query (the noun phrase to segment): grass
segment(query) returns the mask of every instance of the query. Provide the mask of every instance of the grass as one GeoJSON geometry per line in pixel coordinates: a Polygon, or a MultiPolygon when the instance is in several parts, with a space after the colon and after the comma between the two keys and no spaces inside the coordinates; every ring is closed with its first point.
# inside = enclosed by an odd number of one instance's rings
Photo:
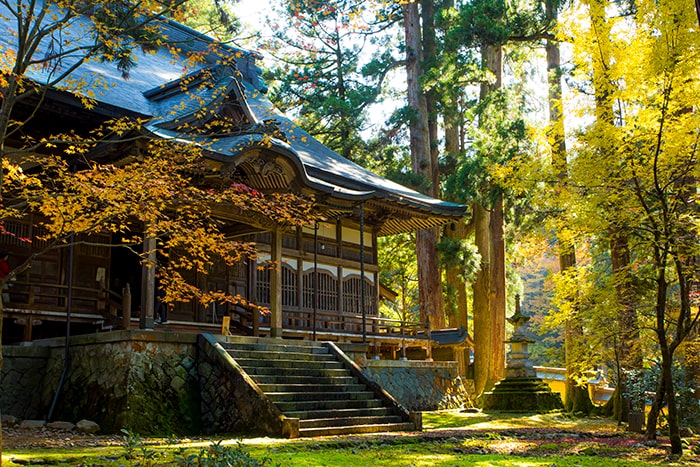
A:
{"type": "Polygon", "coordinates": [[[541,414],[530,414],[526,415],[520,414],[472,412],[464,412],[456,410],[428,412],[423,414],[423,430],[434,430],[456,428],[467,428],[471,430],[497,430],[520,429],[548,429],[582,431],[588,431],[609,434],[619,432],[616,422],[610,419],[601,417],[581,418],[573,417],[563,413],[556,412],[541,414]]]}
{"type": "MultiPolygon", "coordinates": [[[[690,452],[679,460],[668,459],[665,446],[644,446],[640,437],[632,437],[618,429],[614,422],[601,418],[575,419],[561,414],[523,415],[464,413],[457,411],[424,413],[424,432],[287,440],[266,438],[198,440],[153,439],[125,438],[123,445],[82,448],[62,448],[3,451],[3,466],[33,465],[126,467],[135,466],[145,467],[186,465],[184,458],[211,449],[213,443],[219,443],[227,450],[239,450],[252,458],[256,463],[226,464],[209,463],[200,465],[330,466],[411,467],[473,466],[480,467],[520,466],[573,467],[687,465],[699,465],[700,456],[690,452]]],[[[700,452],[700,439],[691,439],[691,447],[700,452]]]]}

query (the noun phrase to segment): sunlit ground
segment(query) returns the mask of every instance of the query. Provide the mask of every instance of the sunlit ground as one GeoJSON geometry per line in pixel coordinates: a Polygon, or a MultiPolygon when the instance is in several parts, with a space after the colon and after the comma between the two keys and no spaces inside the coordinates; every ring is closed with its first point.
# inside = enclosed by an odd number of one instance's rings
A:
{"type": "Polygon", "coordinates": [[[589,418],[583,419],[571,417],[561,413],[556,412],[544,414],[523,414],[467,412],[459,410],[449,410],[445,411],[427,412],[423,414],[423,427],[426,431],[451,428],[467,428],[477,430],[497,430],[527,428],[546,428],[562,430],[587,431],[605,432],[606,433],[619,431],[616,421],[605,418],[589,418]]]}
{"type": "MultiPolygon", "coordinates": [[[[131,451],[131,457],[126,458],[127,448],[123,440],[111,439],[111,446],[40,449],[13,449],[3,451],[3,467],[10,467],[30,464],[63,466],[98,465],[105,467],[198,465],[184,462],[186,458],[209,449],[214,441],[233,448],[239,444],[257,460],[268,458],[267,466],[314,467],[318,466],[423,467],[473,466],[482,467],[520,466],[525,467],[569,467],[633,466],[646,467],[663,465],[693,466],[700,465],[700,458],[689,449],[682,459],[669,462],[664,445],[643,447],[641,436],[630,436],[612,420],[599,418],[576,419],[559,413],[527,415],[476,413],[453,410],[423,413],[424,432],[409,432],[327,437],[288,440],[264,437],[240,439],[178,438],[143,438],[131,451]],[[532,438],[536,432],[543,436],[532,438]]],[[[700,453],[700,436],[690,440],[700,453]]],[[[111,438],[97,438],[106,444],[111,438]]]]}

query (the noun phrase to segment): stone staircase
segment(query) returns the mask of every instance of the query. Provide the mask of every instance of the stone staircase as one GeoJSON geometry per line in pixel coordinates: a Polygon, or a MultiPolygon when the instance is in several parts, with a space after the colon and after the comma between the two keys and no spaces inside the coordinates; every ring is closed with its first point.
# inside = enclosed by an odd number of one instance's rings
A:
{"type": "Polygon", "coordinates": [[[221,344],[228,353],[286,417],[299,419],[299,436],[305,437],[392,431],[411,431],[416,429],[415,424],[408,420],[407,413],[396,407],[397,403],[382,396],[381,390],[366,381],[352,369],[352,365],[332,351],[332,345],[306,341],[284,341],[269,339],[243,338],[221,344]]]}

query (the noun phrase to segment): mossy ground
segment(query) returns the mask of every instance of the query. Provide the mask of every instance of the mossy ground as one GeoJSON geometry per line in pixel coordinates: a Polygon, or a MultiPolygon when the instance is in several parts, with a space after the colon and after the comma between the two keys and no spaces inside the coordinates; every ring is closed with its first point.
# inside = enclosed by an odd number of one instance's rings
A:
{"type": "Polygon", "coordinates": [[[10,448],[3,450],[3,467],[30,464],[68,466],[84,465],[117,466],[160,466],[183,465],[186,457],[208,449],[216,442],[234,448],[239,444],[257,460],[267,459],[265,465],[298,466],[415,466],[454,466],[458,465],[491,466],[615,466],[700,465],[700,437],[689,438],[685,456],[679,459],[669,458],[667,440],[662,438],[656,443],[648,443],[639,435],[626,432],[613,421],[602,418],[577,419],[554,413],[530,415],[470,413],[457,411],[424,413],[424,431],[420,433],[394,433],[287,440],[267,438],[222,438],[194,439],[158,438],[105,438],[105,443],[96,442],[94,446],[41,448],[35,445],[30,449],[10,448]]]}

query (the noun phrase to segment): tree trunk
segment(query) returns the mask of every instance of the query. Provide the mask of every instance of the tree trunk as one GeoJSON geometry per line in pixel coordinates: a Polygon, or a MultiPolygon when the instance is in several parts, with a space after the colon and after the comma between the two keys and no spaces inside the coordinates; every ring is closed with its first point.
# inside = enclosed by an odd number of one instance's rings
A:
{"type": "Polygon", "coordinates": [[[441,269],[438,260],[438,256],[437,247],[439,234],[437,229],[429,229],[416,232],[416,249],[418,264],[419,298],[421,317],[422,322],[430,318],[431,329],[442,329],[446,327],[444,309],[444,302],[442,290],[441,269]]]}
{"type": "MultiPolygon", "coordinates": [[[[436,90],[432,88],[426,91],[426,104],[430,154],[431,168],[431,196],[436,198],[439,197],[439,145],[437,111],[436,104],[438,97],[436,90]]],[[[423,46],[423,73],[434,67],[437,59],[437,53],[436,34],[434,22],[435,12],[434,0],[422,0],[422,26],[423,38],[422,42],[423,46]]]]}
{"type": "MultiPolygon", "coordinates": [[[[488,389],[505,376],[505,307],[506,301],[505,278],[505,256],[503,202],[502,194],[498,194],[491,202],[492,208],[490,213],[484,205],[478,205],[474,212],[476,235],[475,240],[477,248],[482,256],[481,268],[474,286],[474,336],[480,333],[487,333],[490,337],[482,336],[480,340],[488,346],[482,351],[479,347],[479,343],[475,341],[475,382],[478,394],[488,389]],[[485,318],[480,318],[478,327],[476,313],[484,314],[485,318]],[[480,382],[476,382],[477,366],[480,372],[480,382]],[[477,354],[484,360],[477,365],[477,354]],[[482,210],[477,221],[477,209],[482,210]]],[[[480,91],[480,99],[484,100],[489,93],[500,88],[502,83],[502,49],[499,45],[484,43],[481,48],[482,66],[493,73],[494,80],[491,84],[482,83],[480,91]]]]}
{"type": "Polygon", "coordinates": [[[481,258],[480,268],[473,286],[473,303],[472,310],[474,323],[474,374],[475,394],[480,394],[486,390],[490,389],[489,382],[491,378],[489,370],[492,351],[492,341],[490,307],[490,260],[489,237],[490,213],[478,203],[473,204],[473,220],[475,228],[475,243],[481,258]]]}
{"type": "MultiPolygon", "coordinates": [[[[420,190],[424,193],[431,194],[432,169],[428,125],[428,116],[426,99],[420,85],[420,77],[422,73],[422,50],[420,20],[417,1],[411,1],[403,4],[404,22],[406,46],[407,94],[408,106],[414,110],[414,117],[410,124],[410,146],[413,172],[419,176],[426,185],[420,190]]],[[[444,303],[442,294],[441,273],[438,262],[437,244],[439,235],[437,228],[416,232],[416,250],[418,266],[419,298],[420,313],[423,320],[430,319],[432,328],[445,328],[444,313],[444,303]]]]}
{"type": "Polygon", "coordinates": [[[662,344],[661,348],[662,354],[662,362],[661,362],[663,377],[666,384],[666,403],[668,414],[667,418],[669,427],[669,438],[671,445],[671,453],[675,455],[681,455],[683,451],[682,441],[680,434],[680,426],[674,385],[672,376],[673,358],[673,353],[669,346],[662,344]]]}
{"type": "Polygon", "coordinates": [[[562,107],[561,63],[559,46],[558,42],[548,39],[546,42],[546,52],[548,76],[548,98],[549,120],[549,138],[552,154],[552,164],[554,172],[560,183],[566,185],[568,182],[568,172],[567,151],[566,147],[564,119],[562,107]]]}
{"type": "Polygon", "coordinates": [[[621,228],[613,228],[610,237],[610,247],[612,267],[612,271],[615,278],[616,291],[620,308],[618,319],[618,326],[620,333],[619,345],[620,361],[624,368],[642,369],[642,359],[638,348],[639,334],[636,309],[634,302],[634,292],[629,274],[630,258],[627,235],[623,233],[621,228]]]}
{"type": "MultiPolygon", "coordinates": [[[[558,181],[561,190],[565,190],[569,182],[564,120],[562,104],[561,67],[559,46],[558,42],[548,39],[546,43],[546,52],[548,75],[549,140],[551,145],[553,171],[558,181]]],[[[576,372],[574,368],[576,339],[581,339],[584,332],[574,316],[569,316],[564,324],[565,344],[565,349],[567,372],[565,406],[567,410],[574,412],[588,411],[590,400],[587,389],[578,385],[574,377],[576,372]]],[[[558,235],[559,241],[558,247],[560,272],[565,273],[571,268],[576,266],[575,246],[567,241],[561,242],[562,235],[558,235]]],[[[558,14],[556,2],[546,2],[547,16],[556,22],[558,14]]],[[[572,295],[570,301],[576,300],[572,295]]]]}
{"type": "MultiPolygon", "coordinates": [[[[669,437],[671,445],[671,453],[677,455],[682,455],[682,447],[681,438],[679,432],[679,419],[675,397],[675,392],[672,375],[674,345],[669,343],[665,325],[666,321],[666,303],[668,291],[668,283],[666,279],[665,270],[667,264],[665,251],[656,255],[657,261],[657,276],[656,283],[657,287],[655,308],[656,318],[656,332],[658,339],[662,358],[661,365],[662,374],[661,377],[664,383],[667,411],[668,409],[669,437]]],[[[660,236],[661,235],[657,235],[657,240],[660,236]]]]}
{"type": "MultiPolygon", "coordinates": [[[[615,278],[615,286],[619,308],[617,323],[619,331],[619,337],[615,342],[618,360],[621,370],[628,369],[642,370],[642,358],[639,349],[639,331],[632,283],[629,276],[630,256],[627,237],[622,228],[612,227],[610,235],[610,251],[613,277],[615,278]]],[[[625,377],[626,371],[619,371],[618,385],[622,390],[617,394],[618,398],[615,414],[618,420],[627,420],[629,405],[629,399],[623,395],[627,384],[625,377]]]]}
{"type": "MultiPolygon", "coordinates": [[[[449,327],[458,327],[462,326],[468,331],[468,299],[466,286],[460,266],[454,266],[452,267],[446,267],[446,282],[449,292],[454,295],[454,299],[449,301],[445,308],[449,327]]],[[[454,230],[448,226],[445,235],[456,241],[463,241],[467,235],[467,228],[463,220],[459,220],[454,223],[454,230]]]]}
{"type": "Polygon", "coordinates": [[[490,234],[491,261],[490,268],[490,288],[491,298],[489,303],[491,320],[492,346],[490,364],[490,377],[488,382],[494,384],[505,377],[506,354],[505,356],[506,302],[505,252],[503,201],[503,195],[499,194],[491,212],[489,228],[490,234]]]}
{"type": "Polygon", "coordinates": [[[583,330],[576,316],[568,318],[565,324],[565,347],[567,371],[566,390],[566,395],[564,403],[564,407],[568,412],[576,414],[588,414],[592,410],[593,405],[589,395],[587,385],[579,385],[575,377],[584,370],[575,364],[584,351],[581,347],[583,340],[583,330]]]}
{"type": "Polygon", "coordinates": [[[665,378],[662,371],[661,379],[660,377],[655,396],[650,408],[647,418],[645,436],[649,440],[655,440],[657,437],[656,432],[658,421],[658,417],[663,406],[665,398],[666,384],[665,378]]]}
{"type": "MultiPolygon", "coordinates": [[[[446,283],[449,291],[454,294],[454,300],[450,300],[450,306],[445,305],[449,326],[454,327],[464,326],[468,331],[468,299],[466,285],[459,267],[446,267],[446,283]]],[[[443,113],[445,146],[444,150],[447,156],[457,158],[461,150],[459,102],[458,92],[453,92],[450,96],[446,96],[443,113]]],[[[454,231],[450,228],[446,229],[446,235],[453,240],[464,241],[467,237],[467,227],[463,220],[454,223],[454,231]]]]}

